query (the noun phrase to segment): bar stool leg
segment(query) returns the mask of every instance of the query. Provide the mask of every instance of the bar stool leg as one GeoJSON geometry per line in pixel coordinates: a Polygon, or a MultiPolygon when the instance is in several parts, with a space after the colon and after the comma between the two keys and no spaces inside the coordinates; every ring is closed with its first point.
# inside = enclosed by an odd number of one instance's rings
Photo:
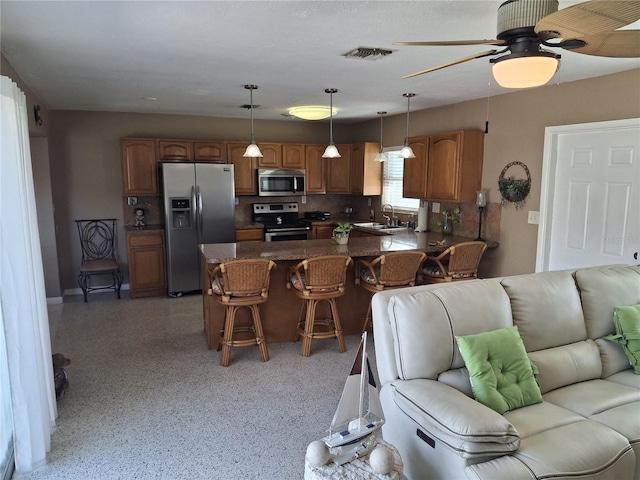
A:
{"type": "Polygon", "coordinates": [[[367,313],[364,322],[361,333],[364,333],[367,329],[370,323],[372,327],[373,327],[371,319],[371,302],[370,300],[368,307],[367,313]]]}
{"type": "Polygon", "coordinates": [[[307,304],[304,329],[302,350],[301,354],[306,357],[310,356],[311,352],[311,346],[314,328],[314,321],[317,304],[317,300],[313,299],[308,299],[310,300],[306,300],[307,304]]]}
{"type": "Polygon", "coordinates": [[[329,301],[331,308],[336,338],[337,338],[340,350],[343,354],[346,350],[346,348],[342,332],[341,323],[340,321],[336,303],[335,298],[331,298],[329,301]]]}
{"type": "Polygon", "coordinates": [[[231,344],[233,336],[233,332],[235,320],[235,315],[238,307],[232,305],[228,305],[224,308],[226,310],[224,331],[223,336],[222,343],[221,366],[228,366],[230,359],[231,344]]]}
{"type": "Polygon", "coordinates": [[[256,338],[256,342],[259,347],[263,361],[265,362],[269,360],[269,355],[265,339],[260,317],[258,305],[253,305],[249,306],[251,307],[256,338]]]}

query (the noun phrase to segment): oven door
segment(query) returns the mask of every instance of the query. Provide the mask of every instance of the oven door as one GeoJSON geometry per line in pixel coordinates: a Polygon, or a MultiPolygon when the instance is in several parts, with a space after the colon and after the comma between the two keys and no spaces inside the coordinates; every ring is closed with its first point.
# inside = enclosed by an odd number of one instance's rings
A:
{"type": "Polygon", "coordinates": [[[297,228],[295,229],[282,229],[270,231],[268,229],[265,233],[265,242],[283,241],[294,240],[307,240],[311,239],[312,234],[312,230],[302,230],[297,228]]]}

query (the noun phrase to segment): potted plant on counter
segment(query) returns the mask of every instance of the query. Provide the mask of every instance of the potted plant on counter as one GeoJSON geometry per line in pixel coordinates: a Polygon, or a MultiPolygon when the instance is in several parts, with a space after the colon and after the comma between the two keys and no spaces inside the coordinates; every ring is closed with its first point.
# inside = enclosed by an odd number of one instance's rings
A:
{"type": "Polygon", "coordinates": [[[332,239],[335,244],[348,244],[349,234],[352,229],[353,229],[353,225],[349,222],[337,222],[336,228],[334,228],[333,233],[332,239]]]}

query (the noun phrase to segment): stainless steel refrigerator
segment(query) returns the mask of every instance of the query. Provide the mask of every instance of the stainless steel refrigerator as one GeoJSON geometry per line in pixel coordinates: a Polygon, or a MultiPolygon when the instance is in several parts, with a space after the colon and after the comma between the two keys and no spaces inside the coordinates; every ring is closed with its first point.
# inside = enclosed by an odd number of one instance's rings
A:
{"type": "Polygon", "coordinates": [[[167,239],[167,270],[169,295],[176,296],[185,292],[201,290],[200,255],[198,245],[205,243],[222,243],[235,242],[234,168],[232,164],[190,163],[161,163],[164,201],[166,239],[167,239]]]}

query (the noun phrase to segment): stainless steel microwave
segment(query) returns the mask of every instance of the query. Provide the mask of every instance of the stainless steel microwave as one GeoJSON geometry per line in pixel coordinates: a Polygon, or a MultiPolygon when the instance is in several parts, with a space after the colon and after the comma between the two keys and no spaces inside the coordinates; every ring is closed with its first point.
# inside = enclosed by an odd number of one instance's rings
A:
{"type": "Polygon", "coordinates": [[[258,196],[298,196],[306,194],[306,185],[305,170],[293,169],[258,169],[258,196]]]}

